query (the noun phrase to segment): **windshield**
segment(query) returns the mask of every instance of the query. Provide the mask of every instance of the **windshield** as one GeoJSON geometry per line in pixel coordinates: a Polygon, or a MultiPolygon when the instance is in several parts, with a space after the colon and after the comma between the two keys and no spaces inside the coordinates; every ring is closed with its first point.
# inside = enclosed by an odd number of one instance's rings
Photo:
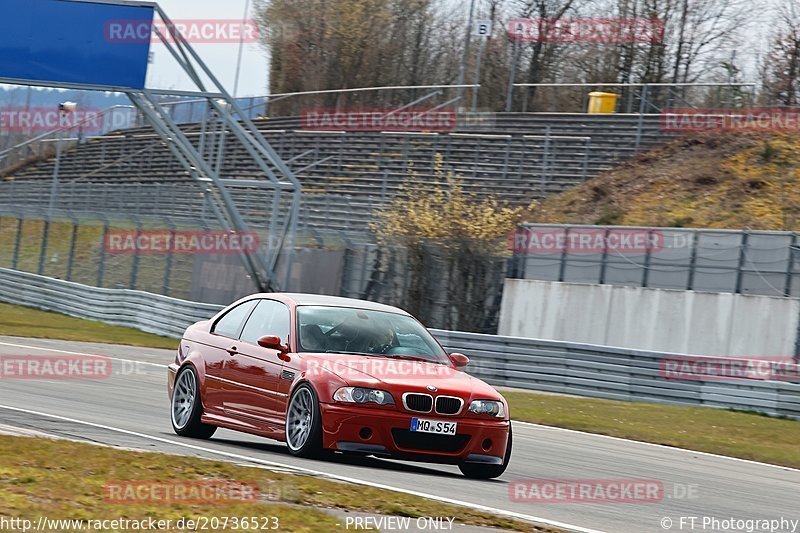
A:
{"type": "Polygon", "coordinates": [[[298,348],[300,352],[343,353],[404,358],[415,358],[440,363],[448,363],[447,355],[427,330],[417,321],[410,316],[378,311],[350,308],[318,306],[301,306],[297,308],[298,330],[298,348]]]}

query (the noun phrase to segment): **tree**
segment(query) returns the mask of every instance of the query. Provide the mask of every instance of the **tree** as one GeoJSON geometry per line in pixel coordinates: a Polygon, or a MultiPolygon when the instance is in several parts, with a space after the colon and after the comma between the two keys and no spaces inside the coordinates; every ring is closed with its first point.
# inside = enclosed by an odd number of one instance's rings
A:
{"type": "Polygon", "coordinates": [[[508,207],[492,196],[482,197],[465,191],[460,178],[449,171],[445,171],[442,156],[437,154],[435,182],[420,182],[412,175],[407,183],[381,213],[373,228],[379,239],[382,261],[381,267],[396,299],[394,303],[403,307],[426,323],[436,327],[466,331],[492,331],[495,308],[491,299],[498,293],[505,275],[505,257],[509,254],[507,238],[520,221],[525,209],[508,207]]]}
{"type": "Polygon", "coordinates": [[[773,41],[773,46],[766,59],[764,71],[764,92],[768,103],[789,106],[794,106],[800,103],[800,15],[794,5],[785,6],[781,13],[782,27],[773,41]]]}

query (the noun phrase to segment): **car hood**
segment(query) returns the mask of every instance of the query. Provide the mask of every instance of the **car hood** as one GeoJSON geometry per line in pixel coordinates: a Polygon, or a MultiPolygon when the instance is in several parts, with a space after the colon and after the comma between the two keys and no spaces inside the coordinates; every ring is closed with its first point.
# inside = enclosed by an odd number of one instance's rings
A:
{"type": "Polygon", "coordinates": [[[379,387],[394,393],[422,391],[430,391],[429,387],[435,387],[437,394],[456,394],[465,398],[501,399],[499,393],[483,381],[449,365],[414,361],[385,357],[374,357],[338,354],[303,354],[303,359],[306,364],[306,372],[311,374],[326,373],[333,374],[353,386],[379,387]]]}

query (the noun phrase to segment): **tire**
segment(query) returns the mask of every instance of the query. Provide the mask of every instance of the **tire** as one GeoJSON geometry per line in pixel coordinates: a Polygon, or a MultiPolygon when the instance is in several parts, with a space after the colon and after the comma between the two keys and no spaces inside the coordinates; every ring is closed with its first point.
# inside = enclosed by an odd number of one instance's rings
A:
{"type": "Polygon", "coordinates": [[[218,427],[201,423],[202,405],[196,372],[190,364],[179,371],[176,377],[170,408],[172,425],[175,433],[181,436],[200,439],[209,439],[215,432],[218,427]]]}
{"type": "Polygon", "coordinates": [[[498,465],[494,465],[475,463],[463,463],[459,465],[459,469],[465,477],[476,479],[493,479],[498,477],[504,473],[510,461],[512,446],[512,430],[509,422],[509,430],[506,451],[502,464],[498,465]]]}
{"type": "Polygon", "coordinates": [[[313,388],[306,382],[297,387],[291,396],[287,409],[285,425],[285,431],[286,443],[291,454],[298,457],[317,458],[322,456],[322,425],[318,397],[313,388]]]}

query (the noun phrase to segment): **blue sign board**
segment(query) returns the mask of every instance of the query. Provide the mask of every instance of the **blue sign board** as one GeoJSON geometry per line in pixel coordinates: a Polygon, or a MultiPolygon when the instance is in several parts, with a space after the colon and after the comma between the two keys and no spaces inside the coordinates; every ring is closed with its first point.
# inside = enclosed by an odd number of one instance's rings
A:
{"type": "Polygon", "coordinates": [[[150,38],[119,38],[123,34],[108,31],[110,26],[130,25],[134,27],[153,23],[154,6],[148,5],[130,5],[68,0],[0,0],[0,78],[10,78],[25,83],[35,82],[72,84],[139,89],[145,88],[150,46],[150,38]]]}

